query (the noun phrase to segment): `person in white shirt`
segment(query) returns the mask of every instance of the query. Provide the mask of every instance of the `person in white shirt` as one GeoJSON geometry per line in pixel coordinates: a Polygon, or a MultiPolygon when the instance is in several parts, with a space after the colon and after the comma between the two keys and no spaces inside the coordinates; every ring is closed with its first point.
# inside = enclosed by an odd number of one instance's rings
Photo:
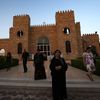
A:
{"type": "Polygon", "coordinates": [[[96,71],[95,64],[94,63],[94,59],[93,55],[91,51],[91,47],[87,47],[86,51],[83,53],[83,59],[84,65],[85,65],[88,72],[87,75],[90,79],[92,82],[94,80],[92,76],[93,76],[94,71],[96,71]]]}

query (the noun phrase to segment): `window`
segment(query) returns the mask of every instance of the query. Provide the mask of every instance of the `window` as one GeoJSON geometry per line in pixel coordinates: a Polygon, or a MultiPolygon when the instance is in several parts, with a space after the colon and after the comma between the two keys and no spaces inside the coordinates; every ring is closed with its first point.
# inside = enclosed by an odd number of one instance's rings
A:
{"type": "Polygon", "coordinates": [[[63,29],[64,34],[65,33],[66,34],[70,34],[70,29],[66,27],[63,29]]]}
{"type": "Polygon", "coordinates": [[[23,31],[21,30],[17,32],[17,36],[19,37],[23,36],[23,31]]]}
{"type": "Polygon", "coordinates": [[[22,43],[18,43],[18,54],[22,54],[22,43]]]}
{"type": "Polygon", "coordinates": [[[65,43],[66,49],[66,53],[71,53],[71,46],[70,41],[66,41],[65,43]]]}
{"type": "Polygon", "coordinates": [[[40,38],[39,39],[37,45],[37,47],[35,48],[42,50],[40,51],[46,54],[46,55],[50,55],[50,50],[49,41],[47,37],[42,37],[40,38]]]}

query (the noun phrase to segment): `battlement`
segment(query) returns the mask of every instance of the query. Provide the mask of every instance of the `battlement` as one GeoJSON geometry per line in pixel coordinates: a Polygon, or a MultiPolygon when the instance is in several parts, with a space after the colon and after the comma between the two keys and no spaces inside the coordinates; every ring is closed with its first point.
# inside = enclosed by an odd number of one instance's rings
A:
{"type": "Polygon", "coordinates": [[[56,25],[54,24],[39,24],[41,25],[36,25],[30,26],[35,28],[44,27],[52,27],[56,25]]]}
{"type": "Polygon", "coordinates": [[[24,14],[20,15],[16,15],[13,17],[29,17],[29,15],[27,14],[24,14]]]}
{"type": "Polygon", "coordinates": [[[13,16],[13,26],[21,26],[19,25],[23,26],[21,25],[27,25],[25,24],[30,25],[30,16],[28,14],[24,14],[22,15],[17,15],[13,16]]]}
{"type": "Polygon", "coordinates": [[[66,10],[68,11],[64,10],[66,11],[59,11],[55,13],[57,14],[61,14],[70,13],[74,13],[74,11],[72,10],[66,10]]]}
{"type": "Polygon", "coordinates": [[[24,14],[22,15],[17,15],[13,16],[13,20],[15,21],[16,20],[25,20],[26,19],[30,20],[30,16],[28,14],[24,14]]]}
{"type": "Polygon", "coordinates": [[[95,42],[98,41],[99,43],[99,34],[98,36],[97,32],[93,33],[89,34],[91,33],[88,34],[83,34],[82,38],[85,39],[87,39],[95,42]]]}
{"type": "Polygon", "coordinates": [[[83,36],[98,36],[97,32],[93,33],[83,34],[83,36]]]}
{"type": "Polygon", "coordinates": [[[65,22],[74,21],[75,21],[74,15],[74,11],[72,10],[66,10],[68,11],[64,10],[66,11],[60,11],[56,12],[56,17],[55,15],[56,19],[56,24],[65,22]]]}

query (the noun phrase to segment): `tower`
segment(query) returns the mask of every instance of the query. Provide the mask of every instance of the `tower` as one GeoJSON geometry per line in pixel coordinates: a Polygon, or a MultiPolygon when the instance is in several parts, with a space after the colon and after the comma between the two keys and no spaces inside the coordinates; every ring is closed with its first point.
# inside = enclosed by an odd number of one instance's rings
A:
{"type": "Polygon", "coordinates": [[[13,27],[10,28],[10,39],[14,42],[12,44],[12,48],[14,48],[12,51],[13,53],[17,55],[17,54],[21,54],[23,50],[24,49],[28,50],[29,48],[29,40],[30,26],[30,19],[29,15],[17,15],[19,16],[14,16],[13,19],[13,27]]]}
{"type": "Polygon", "coordinates": [[[75,23],[74,15],[74,11],[70,10],[71,11],[61,11],[56,13],[56,26],[57,32],[58,44],[58,48],[62,51],[64,56],[69,59],[78,57],[79,56],[82,54],[82,49],[81,44],[82,46],[81,37],[80,29],[80,25],[79,23],[75,23]],[[80,54],[79,52],[80,50],[80,54]]]}

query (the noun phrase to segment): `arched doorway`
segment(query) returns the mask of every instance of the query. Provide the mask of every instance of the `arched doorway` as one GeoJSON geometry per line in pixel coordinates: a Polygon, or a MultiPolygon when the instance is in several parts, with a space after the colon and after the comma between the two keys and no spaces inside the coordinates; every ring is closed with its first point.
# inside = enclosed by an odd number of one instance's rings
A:
{"type": "Polygon", "coordinates": [[[47,37],[40,37],[37,42],[36,48],[41,50],[41,52],[45,53],[47,56],[50,55],[50,46],[49,41],[47,37]]]}
{"type": "Polygon", "coordinates": [[[66,49],[66,53],[71,53],[71,46],[70,41],[66,41],[65,43],[66,49]]]}
{"type": "Polygon", "coordinates": [[[17,52],[18,54],[22,54],[22,43],[18,43],[18,47],[17,52]]]}

